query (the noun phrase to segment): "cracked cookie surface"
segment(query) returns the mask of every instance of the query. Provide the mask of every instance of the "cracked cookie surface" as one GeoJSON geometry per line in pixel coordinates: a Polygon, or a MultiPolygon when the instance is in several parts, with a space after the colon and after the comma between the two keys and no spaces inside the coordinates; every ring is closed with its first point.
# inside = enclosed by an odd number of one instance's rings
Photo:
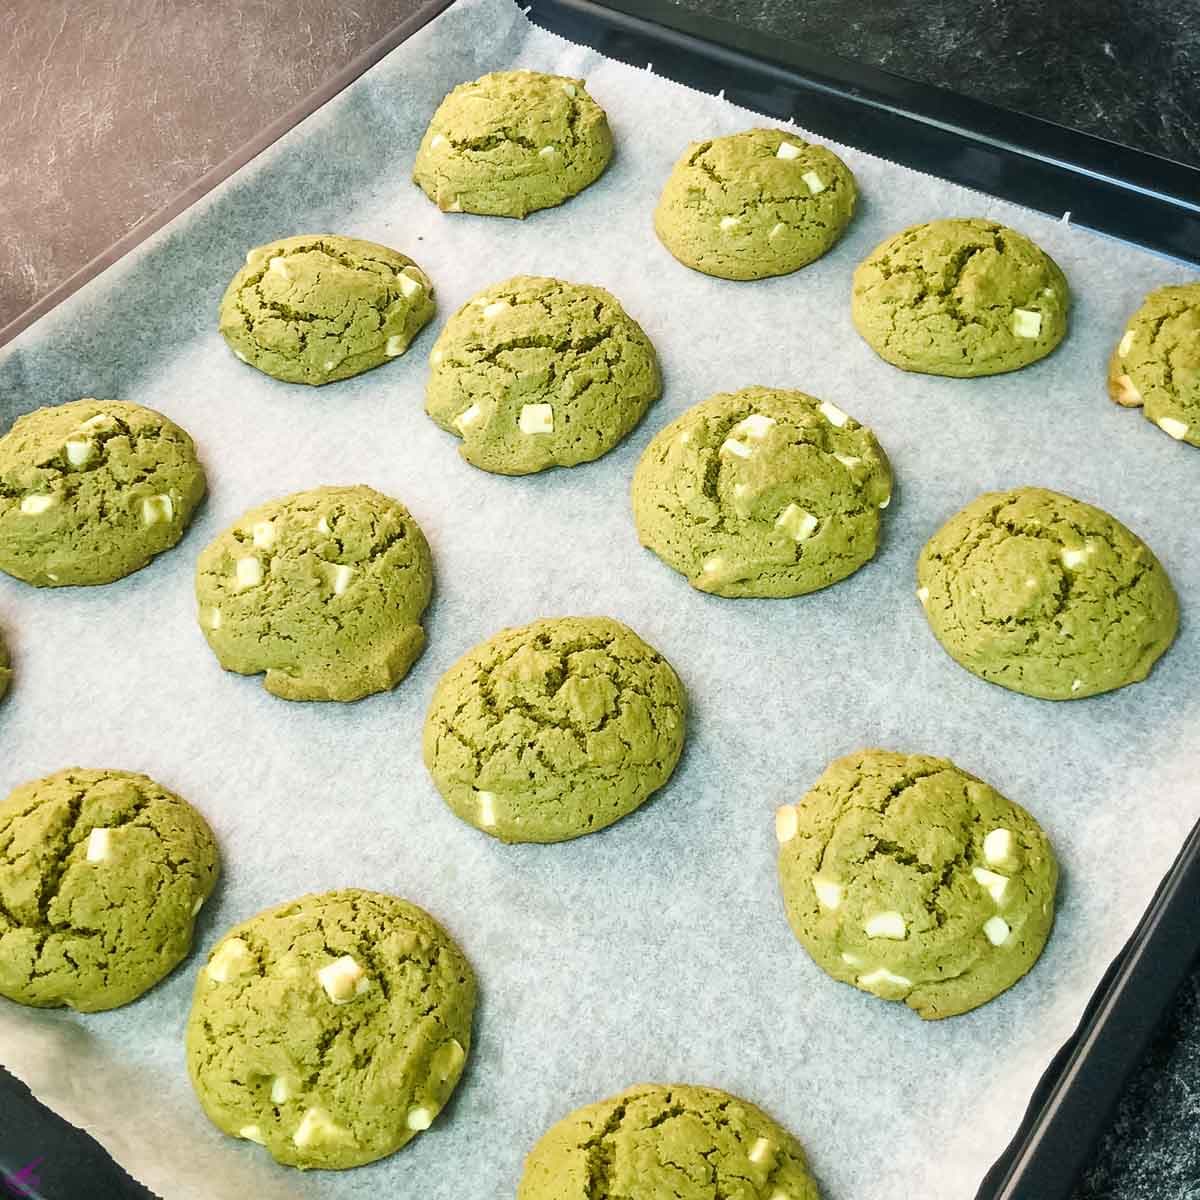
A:
{"type": "Polygon", "coordinates": [[[640,541],[699,590],[728,597],[787,597],[808,593],[846,578],[873,557],[879,541],[880,511],[890,502],[892,481],[888,460],[871,431],[831,404],[796,391],[751,387],[735,393],[718,394],[691,408],[657,434],[643,453],[632,482],[632,505],[640,541]]]}
{"type": "Polygon", "coordinates": [[[138,570],[180,540],[205,492],[205,476],[190,435],[161,414],[133,403],[88,398],[38,410],[19,418],[0,442],[0,570],[38,587],[107,584],[138,570]]]}
{"type": "Polygon", "coordinates": [[[1045,489],[1025,488],[981,495],[952,517],[924,546],[917,567],[918,594],[933,633],[953,659],[981,678],[1027,695],[1054,700],[1081,699],[1143,680],[1174,639],[1179,623],[1179,606],[1170,578],[1149,548],[1114,517],[1084,502],[1045,489]]]}
{"type": "Polygon", "coordinates": [[[223,668],[242,674],[265,673],[264,688],[283,699],[351,701],[392,688],[405,676],[423,648],[425,637],[420,621],[433,589],[430,549],[418,524],[402,504],[363,485],[348,487],[322,487],[284,497],[248,511],[205,548],[196,567],[196,594],[200,626],[223,668]]]}
{"type": "Polygon", "coordinates": [[[527,1156],[517,1195],[519,1200],[695,1200],[820,1200],[800,1142],[754,1104],[716,1089],[692,1085],[642,1084],[570,1113],[546,1132],[527,1156]]]}
{"type": "Polygon", "coordinates": [[[469,1052],[476,987],[473,972],[459,947],[426,911],[398,897],[356,888],[306,896],[263,912],[230,930],[216,945],[197,978],[185,1039],[189,1074],[207,1117],[225,1133],[262,1144],[280,1164],[343,1170],[394,1153],[433,1122],[455,1089],[469,1052]]]}
{"type": "Polygon", "coordinates": [[[538,209],[560,205],[600,177],[612,156],[613,143],[605,112],[588,94],[582,79],[524,71],[494,72],[455,87],[439,105],[421,141],[414,165],[413,180],[442,211],[522,218],[538,209]]]}
{"type": "Polygon", "coordinates": [[[144,775],[119,771],[70,768],[16,788],[0,807],[0,994],[19,1003],[39,1007],[69,1006],[80,1011],[101,1011],[131,1002],[166,976],[188,953],[196,914],[212,890],[218,873],[218,852],[209,826],[194,808],[144,775]]]}
{"type": "Polygon", "coordinates": [[[426,397],[426,412],[441,428],[462,438],[460,453],[470,464],[493,473],[520,475],[594,460],[613,448],[638,424],[648,407],[661,395],[661,379],[655,350],[640,326],[624,312],[617,300],[603,289],[544,277],[517,276],[482,291],[453,315],[439,336],[430,357],[431,370],[426,397]]]}
{"type": "Polygon", "coordinates": [[[859,333],[882,359],[904,370],[962,378],[982,376],[1020,369],[1048,355],[1065,337],[1070,299],[1067,282],[1057,264],[1026,236],[992,221],[973,218],[940,220],[908,228],[882,242],[857,268],[853,277],[852,318],[859,333]]]}
{"type": "Polygon", "coordinates": [[[668,662],[628,627],[602,616],[541,619],[526,626],[503,630],[465,654],[439,681],[428,713],[423,738],[424,761],[441,795],[459,818],[506,842],[558,842],[600,830],[637,808],[670,777],[683,747],[687,701],[681,682],[668,662]]]}
{"type": "Polygon", "coordinates": [[[969,1012],[1012,986],[1029,971],[1042,952],[1053,922],[1058,867],[1047,837],[1029,813],[947,759],[868,749],[834,760],[799,803],[782,807],[776,813],[779,877],[789,924],[814,961],[832,977],[887,1000],[904,1002],[926,1020],[969,1012]]]}
{"type": "Polygon", "coordinates": [[[757,129],[689,145],[668,178],[653,217],[658,238],[679,262],[705,274],[733,280],[751,280],[790,273],[821,257],[840,239],[853,214],[857,195],[853,174],[835,153],[779,129],[757,129]]]}
{"type": "Polygon", "coordinates": [[[287,237],[248,251],[246,262],[229,284],[219,309],[219,331],[239,359],[283,382],[320,385],[358,375],[403,354],[435,312],[434,289],[427,275],[408,256],[374,242],[328,234],[287,237]]]}
{"type": "Polygon", "coordinates": [[[1109,362],[1108,386],[1111,399],[1126,407],[1141,407],[1145,417],[1174,439],[1200,447],[1200,282],[1184,285],[1164,287],[1151,292],[1129,323],[1109,362]]]}

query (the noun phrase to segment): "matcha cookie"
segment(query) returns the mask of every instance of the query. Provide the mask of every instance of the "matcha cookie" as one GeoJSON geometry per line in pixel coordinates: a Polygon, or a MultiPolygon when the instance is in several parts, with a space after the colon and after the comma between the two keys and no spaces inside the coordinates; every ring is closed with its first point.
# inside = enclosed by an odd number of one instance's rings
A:
{"type": "Polygon", "coordinates": [[[601,830],[637,808],[670,777],[683,748],[686,702],[682,685],[668,662],[624,625],[604,617],[563,617],[503,630],[467,653],[440,679],[427,716],[423,737],[424,760],[441,795],[459,818],[506,842],[558,842],[601,830]]]}
{"type": "Polygon", "coordinates": [[[426,412],[441,428],[462,438],[461,455],[472,465],[491,472],[510,475],[530,474],[554,466],[571,466],[596,459],[623,440],[662,392],[657,356],[645,333],[604,289],[547,278],[518,276],[486,289],[461,308],[446,324],[431,353],[426,412]]]}
{"type": "Polygon", "coordinates": [[[12,677],[11,662],[2,633],[0,633],[0,699],[7,693],[12,677]]]}
{"type": "Polygon", "coordinates": [[[1150,293],[1140,309],[1134,314],[1110,360],[1108,382],[1110,396],[1120,405],[1142,408],[1144,415],[1172,438],[1200,447],[1200,282],[1166,287],[1150,293]]]}
{"type": "Polygon", "coordinates": [[[98,585],[115,581],[147,565],[152,558],[179,542],[205,492],[205,477],[190,436],[159,412],[130,403],[89,398],[35,411],[19,418],[0,442],[0,570],[36,586],[98,585]]]}
{"type": "Polygon", "coordinates": [[[1044,489],[1024,488],[979,496],[949,520],[924,546],[917,567],[918,593],[931,628],[941,645],[958,663],[981,678],[1026,695],[1055,700],[1080,699],[1141,681],[1175,638],[1180,612],[1172,584],[1150,549],[1118,520],[1091,505],[1044,489]]]}
{"type": "Polygon", "coordinates": [[[691,1085],[643,1084],[570,1113],[545,1133],[527,1157],[517,1200],[695,1200],[820,1200],[817,1185],[809,1173],[804,1152],[796,1138],[752,1103],[716,1089],[691,1085]]]}
{"type": "Polygon", "coordinates": [[[196,915],[213,888],[218,871],[218,854],[209,826],[194,808],[144,775],[118,771],[71,768],[18,787],[0,807],[0,995],[33,1007],[69,1006],[85,1013],[109,1009],[131,1002],[167,975],[188,954],[196,915]]]}
{"type": "Polygon", "coordinates": [[[834,978],[887,1000],[902,1001],[928,1021],[965,1013],[996,997],[1024,976],[1038,959],[1052,927],[1058,868],[1046,835],[1026,811],[946,759],[865,749],[834,761],[799,803],[776,811],[780,882],[788,919],[796,936],[818,965],[834,978]]]}
{"type": "Polygon", "coordinates": [[[423,648],[425,637],[420,621],[432,591],[432,565],[429,547],[419,526],[402,504],[365,486],[319,488],[291,495],[250,510],[221,534],[200,554],[195,587],[201,628],[223,668],[242,674],[265,673],[264,688],[283,699],[352,701],[393,687],[405,676],[423,648]]]}
{"type": "Polygon", "coordinates": [[[890,502],[892,481],[888,460],[871,432],[834,405],[799,392],[753,387],[730,394],[718,394],[692,408],[658,433],[647,447],[633,476],[632,499],[639,540],[697,589],[728,597],[789,597],[812,592],[847,577],[872,558],[879,542],[880,510],[890,502]]]}
{"type": "Polygon", "coordinates": [[[689,145],[669,176],[654,215],[655,231],[670,253],[684,265],[708,275],[734,280],[752,280],[793,272],[822,256],[838,241],[853,215],[857,194],[852,173],[835,153],[779,129],[757,129],[689,145]]]}
{"type": "Polygon", "coordinates": [[[583,80],[520,70],[490,73],[473,82],[458,85],[442,100],[422,140],[414,164],[413,180],[443,212],[461,212],[522,218],[533,211],[561,204],[597,180],[612,157],[613,143],[605,113],[586,92],[583,80]]]}
{"type": "Polygon", "coordinates": [[[994,222],[981,219],[946,219],[911,227],[882,242],[856,269],[853,280],[852,316],[856,329],[879,356],[903,370],[963,378],[995,374],[1020,369],[1048,355],[1066,335],[1070,292],[1061,270],[1049,256],[1025,236],[994,222]]]}
{"type": "Polygon", "coordinates": [[[190,1078],[208,1118],[225,1133],[261,1144],[281,1163],[302,1168],[342,1169],[362,1165],[395,1152],[432,1123],[456,1087],[469,1051],[476,990],[473,972],[458,946],[426,912],[405,900],[372,891],[347,889],[302,897],[261,913],[228,932],[198,974],[185,1040],[190,1078]]]}
{"type": "Polygon", "coordinates": [[[435,312],[434,291],[427,275],[406,255],[369,241],[326,234],[288,237],[251,250],[227,289],[219,309],[219,331],[239,359],[284,382],[320,385],[358,375],[403,354],[435,312]]]}

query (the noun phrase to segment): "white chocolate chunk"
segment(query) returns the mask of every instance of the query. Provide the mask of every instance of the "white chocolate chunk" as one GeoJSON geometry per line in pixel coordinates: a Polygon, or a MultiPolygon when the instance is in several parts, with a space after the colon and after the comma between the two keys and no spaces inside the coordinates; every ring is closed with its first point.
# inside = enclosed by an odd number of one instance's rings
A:
{"type": "Polygon", "coordinates": [[[196,898],[192,905],[191,914],[193,917],[197,915],[205,902],[206,897],[202,895],[196,898]]]}
{"type": "Polygon", "coordinates": [[[238,1134],[241,1138],[253,1141],[261,1145],[265,1145],[265,1139],[258,1125],[251,1124],[242,1127],[238,1130],[238,1134]]]}
{"type": "Polygon", "coordinates": [[[570,83],[564,83],[561,85],[563,91],[570,97],[574,97],[576,94],[576,89],[574,85],[570,83]]]}
{"type": "Polygon", "coordinates": [[[883,988],[896,989],[894,988],[906,989],[911,988],[912,984],[910,980],[901,975],[892,973],[883,966],[870,973],[859,976],[856,981],[859,986],[878,994],[878,989],[883,988]]]}
{"type": "Polygon", "coordinates": [[[506,310],[509,306],[505,301],[494,301],[484,306],[482,314],[485,319],[492,320],[506,310]]]}
{"type": "Polygon", "coordinates": [[[465,1051],[458,1039],[451,1039],[437,1049],[430,1061],[430,1074],[444,1082],[458,1077],[465,1059],[465,1051]]]}
{"type": "Polygon", "coordinates": [[[784,508],[776,518],[775,526],[798,542],[807,541],[818,527],[819,522],[816,516],[793,503],[784,508]]]}
{"type": "Polygon", "coordinates": [[[255,547],[267,548],[273,545],[277,535],[273,521],[257,522],[252,527],[252,540],[255,547]]]}
{"type": "Polygon", "coordinates": [[[1008,885],[1008,879],[1004,876],[980,867],[974,867],[971,872],[974,878],[989,894],[995,903],[1001,904],[1008,885]]]}
{"type": "Polygon", "coordinates": [[[1189,430],[1189,425],[1172,417],[1161,417],[1156,422],[1159,428],[1175,440],[1183,440],[1189,430]]]}
{"type": "Polygon", "coordinates": [[[800,156],[801,152],[800,148],[788,142],[781,142],[776,152],[776,157],[785,160],[791,160],[800,156]]]}
{"type": "Polygon", "coordinates": [[[65,455],[70,465],[78,467],[87,463],[94,455],[98,447],[94,440],[86,438],[70,438],[64,444],[65,455]]]}
{"type": "Polygon", "coordinates": [[[478,791],[477,796],[479,807],[478,823],[482,828],[492,828],[496,825],[495,806],[495,797],[493,793],[486,791],[478,791]]]}
{"type": "Polygon", "coordinates": [[[748,1153],[748,1158],[750,1162],[757,1164],[761,1163],[766,1160],[772,1148],[771,1142],[767,1138],[759,1136],[756,1140],[748,1153]]]}
{"type": "Polygon", "coordinates": [[[844,888],[840,883],[814,875],[811,882],[818,901],[822,907],[831,910],[837,909],[840,905],[844,894],[844,888]]]}
{"type": "Polygon", "coordinates": [[[1011,930],[1007,922],[999,916],[993,916],[983,925],[983,931],[992,945],[997,946],[1004,944],[1009,938],[1011,930]]]}
{"type": "Polygon", "coordinates": [[[834,452],[833,457],[845,467],[850,470],[861,463],[861,458],[854,456],[834,452]]]}
{"type": "Polygon", "coordinates": [[[318,521],[316,525],[317,531],[324,534],[329,534],[331,531],[327,518],[323,515],[318,521]]]}
{"type": "Polygon", "coordinates": [[[751,456],[753,452],[752,449],[736,439],[730,438],[724,441],[721,447],[721,453],[731,454],[738,457],[747,458],[751,456]]]}
{"type": "Polygon", "coordinates": [[[337,366],[337,362],[334,360],[328,360],[323,365],[324,372],[330,372],[337,366]]]}
{"type": "Polygon", "coordinates": [[[407,1124],[410,1129],[419,1132],[428,1129],[432,1123],[435,1113],[427,1107],[418,1107],[410,1110],[407,1116],[407,1124]]]}
{"type": "Polygon", "coordinates": [[[1071,686],[1071,690],[1073,693],[1079,691],[1083,685],[1083,680],[1076,678],[1078,679],[1073,680],[1071,686]]]}
{"type": "Polygon", "coordinates": [[[538,151],[539,157],[547,158],[547,159],[555,157],[557,154],[557,150],[555,146],[551,144],[543,147],[538,151]]]}
{"type": "Polygon", "coordinates": [[[268,265],[270,271],[279,275],[285,279],[290,279],[290,271],[283,257],[281,256],[276,256],[271,258],[268,265]]]}
{"type": "Polygon", "coordinates": [[[842,952],[841,957],[842,961],[851,966],[858,967],[864,964],[862,957],[851,952],[842,952]]]}
{"type": "Polygon", "coordinates": [[[346,955],[325,966],[316,972],[318,980],[330,1000],[337,1005],[346,1004],[369,989],[371,982],[360,965],[352,956],[346,955]]]}
{"type": "Polygon", "coordinates": [[[169,495],[163,493],[143,498],[141,508],[141,518],[144,525],[149,526],[161,523],[168,523],[172,520],[174,513],[173,501],[169,495]]]}
{"type": "Polygon", "coordinates": [[[450,212],[461,212],[463,211],[460,200],[457,196],[452,203],[448,205],[445,211],[450,212]]]}
{"type": "Polygon", "coordinates": [[[826,189],[826,185],[819,175],[811,171],[803,173],[802,178],[812,195],[818,194],[826,189]]]}
{"type": "Polygon", "coordinates": [[[1014,335],[1023,338],[1035,338],[1039,336],[1042,323],[1042,314],[1037,311],[1018,308],[1013,310],[1011,325],[1014,335]]]}
{"type": "Polygon", "coordinates": [[[236,357],[242,362],[244,363],[248,362],[246,355],[240,351],[236,350],[234,352],[236,357]]]}
{"type": "Polygon", "coordinates": [[[1140,392],[1133,383],[1129,375],[1123,374],[1117,377],[1116,381],[1119,386],[1119,392],[1115,399],[1118,404],[1125,407],[1140,407],[1143,403],[1143,398],[1140,392]]]}
{"type": "Polygon", "coordinates": [[[925,587],[919,587],[916,591],[917,597],[923,606],[928,603],[929,595],[929,590],[925,587]]]}
{"type": "Polygon", "coordinates": [[[1123,358],[1129,351],[1135,339],[1135,331],[1129,328],[1123,336],[1118,347],[1118,356],[1123,358]]]}
{"type": "Polygon", "coordinates": [[[39,494],[27,496],[23,499],[20,506],[20,511],[27,515],[38,515],[47,511],[57,504],[57,497],[51,494],[39,494]]]}
{"type": "Polygon", "coordinates": [[[435,366],[441,363],[444,359],[444,354],[440,349],[435,349],[430,356],[430,363],[435,366]]]}
{"type": "Polygon", "coordinates": [[[483,411],[478,404],[473,404],[454,419],[453,423],[460,432],[465,434],[466,430],[482,419],[483,411]]]}
{"type": "Polygon", "coordinates": [[[215,630],[220,629],[222,624],[222,615],[219,608],[215,607],[208,611],[205,618],[205,622],[210,629],[215,630]]]}
{"type": "Polygon", "coordinates": [[[270,1094],[271,1102],[276,1105],[286,1103],[291,1097],[293,1093],[287,1079],[282,1076],[273,1078],[270,1094]]]}
{"type": "Polygon", "coordinates": [[[881,509],[886,509],[890,504],[892,498],[890,494],[878,503],[878,507],[881,509]]]}
{"type": "Polygon", "coordinates": [[[231,937],[222,943],[213,955],[205,970],[209,979],[217,983],[229,982],[251,972],[257,964],[254,956],[246,942],[239,937],[231,937]]]}
{"type": "Polygon", "coordinates": [[[709,575],[719,572],[724,566],[724,560],[719,556],[714,556],[704,561],[702,565],[702,573],[709,575]]]}
{"type": "Polygon", "coordinates": [[[347,1132],[335,1123],[323,1109],[314,1107],[306,1110],[293,1136],[293,1143],[298,1147],[303,1148],[321,1142],[335,1141],[344,1137],[347,1132]]]}
{"type": "Polygon", "coordinates": [[[102,862],[112,857],[112,829],[105,827],[98,827],[91,830],[88,839],[85,859],[89,862],[102,862]]]}
{"type": "Polygon", "coordinates": [[[818,409],[831,424],[839,428],[844,427],[848,420],[848,415],[842,410],[835,405],[827,401],[821,401],[818,406],[818,409]]]}
{"type": "Polygon", "coordinates": [[[448,140],[443,134],[435,134],[430,141],[430,149],[437,149],[446,144],[448,140]]]}
{"type": "Polygon", "coordinates": [[[1013,861],[1014,838],[1012,832],[1005,828],[997,828],[989,832],[984,838],[983,849],[985,860],[992,865],[1004,865],[1013,861]]]}
{"type": "Polygon", "coordinates": [[[1061,558],[1065,567],[1075,571],[1085,565],[1091,553],[1088,548],[1064,548],[1061,554],[1061,558]]]}
{"type": "Polygon", "coordinates": [[[552,433],[554,429],[554,417],[552,405],[545,403],[523,405],[518,418],[518,427],[521,432],[529,435],[545,433],[552,433]]]}
{"type": "Polygon", "coordinates": [[[332,586],[335,595],[340,595],[345,592],[356,573],[355,569],[345,564],[337,564],[334,568],[332,580],[332,586]]]}
{"type": "Polygon", "coordinates": [[[782,223],[776,223],[769,232],[768,236],[769,240],[773,240],[783,235],[786,231],[786,225],[782,223]]]}
{"type": "Polygon", "coordinates": [[[864,923],[864,930],[868,938],[883,938],[895,940],[902,940],[907,937],[907,930],[906,923],[901,913],[892,910],[872,914],[864,923]]]}
{"type": "Polygon", "coordinates": [[[90,432],[98,430],[114,430],[117,426],[117,420],[109,414],[100,413],[83,422],[79,427],[78,432],[90,432]]]}
{"type": "Polygon", "coordinates": [[[741,222],[739,217],[727,216],[720,219],[719,226],[722,231],[727,231],[738,226],[741,222]]]}
{"type": "MultiPolygon", "coordinates": [[[[406,274],[401,274],[398,278],[398,283],[403,296],[410,297],[425,290],[422,283],[416,279],[406,274]]],[[[393,340],[389,338],[389,343],[393,340]]]]}
{"type": "Polygon", "coordinates": [[[236,564],[236,585],[238,589],[242,590],[259,585],[262,581],[262,565],[256,557],[250,556],[239,559],[236,564]]]}
{"type": "Polygon", "coordinates": [[[737,435],[756,439],[765,437],[769,429],[776,424],[776,420],[764,414],[754,413],[744,419],[735,426],[732,432],[737,435]]]}
{"type": "Polygon", "coordinates": [[[775,831],[778,842],[784,844],[793,839],[796,835],[798,828],[798,814],[796,808],[791,805],[784,805],[777,808],[775,815],[775,831]]]}

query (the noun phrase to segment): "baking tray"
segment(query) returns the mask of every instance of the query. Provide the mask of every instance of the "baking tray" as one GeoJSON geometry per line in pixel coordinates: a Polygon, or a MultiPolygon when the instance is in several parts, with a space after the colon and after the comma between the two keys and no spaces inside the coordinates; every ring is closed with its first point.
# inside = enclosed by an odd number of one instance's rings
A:
{"type": "MultiPolygon", "coordinates": [[[[535,0],[528,13],[537,24],[606,54],[779,118],[796,120],[817,133],[847,141],[864,150],[1191,262],[1200,262],[1200,171],[1025,116],[1008,112],[723,22],[687,14],[660,0],[599,4],[586,0],[535,0]]],[[[1197,936],[1192,917],[1200,900],[1200,825],[1189,838],[1129,941],[1103,978],[1073,1037],[1062,1049],[1031,1098],[1025,1120],[978,1190],[978,1200],[1067,1197],[1124,1084],[1196,954],[1197,936]]],[[[452,2],[434,0],[299,106],[0,332],[0,346],[201,197],[332,97],[452,2]]],[[[101,1182],[90,1154],[104,1155],[81,1133],[74,1142],[60,1120],[44,1110],[46,1195],[146,1195],[145,1189],[101,1182]]],[[[16,1171],[23,1167],[0,1150],[0,1170],[16,1171]]]]}

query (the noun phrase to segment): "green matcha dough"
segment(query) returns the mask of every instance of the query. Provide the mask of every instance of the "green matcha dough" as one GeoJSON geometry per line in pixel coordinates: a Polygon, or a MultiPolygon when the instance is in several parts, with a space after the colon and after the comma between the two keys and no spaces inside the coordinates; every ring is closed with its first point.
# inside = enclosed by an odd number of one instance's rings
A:
{"type": "Polygon", "coordinates": [[[734,280],[752,280],[791,273],[822,256],[840,239],[853,214],[857,195],[852,173],[835,153],[779,129],[757,129],[689,145],[669,176],[654,215],[655,231],[665,247],[684,265],[708,275],[734,280]]]}
{"type": "Polygon", "coordinates": [[[799,392],[753,387],[730,394],[718,394],[690,409],[654,436],[637,466],[632,485],[633,511],[640,541],[699,590],[727,597],[790,597],[812,592],[849,576],[873,557],[879,541],[880,511],[890,502],[892,482],[888,460],[872,433],[834,405],[799,392]]]}
{"type": "Polygon", "coordinates": [[[469,1051],[476,987],[471,966],[450,936],[422,908],[393,896],[354,888],[307,896],[265,911],[228,931],[198,974],[185,1040],[189,1074],[207,1117],[225,1133],[262,1144],[279,1163],[302,1168],[342,1169],[363,1165],[395,1152],[432,1124],[456,1087],[469,1051]]]}
{"type": "Polygon", "coordinates": [[[2,634],[0,634],[0,699],[6,694],[12,678],[11,663],[6,644],[2,634]]]}
{"type": "Polygon", "coordinates": [[[0,807],[0,994],[21,1004],[39,1007],[69,1006],[88,1013],[128,1004],[166,976],[189,952],[196,914],[212,890],[218,873],[218,852],[209,826],[193,807],[146,776],[120,771],[70,768],[16,788],[0,807]]]}
{"type": "Polygon", "coordinates": [[[1144,415],[1172,438],[1200,447],[1200,282],[1185,285],[1164,287],[1150,293],[1140,309],[1133,315],[1110,361],[1108,385],[1111,398],[1123,406],[1142,407],[1144,415]]]}
{"type": "Polygon", "coordinates": [[[162,414],[132,403],[89,398],[37,410],[19,418],[0,442],[0,571],[39,587],[106,584],[138,570],[180,540],[205,492],[205,477],[190,436],[162,414]]]}
{"type": "Polygon", "coordinates": [[[362,485],[349,487],[323,487],[290,495],[250,510],[214,539],[200,556],[195,577],[200,626],[223,668],[242,674],[265,673],[265,689],[282,699],[350,701],[393,688],[407,673],[425,645],[420,620],[432,593],[432,560],[422,529],[401,503],[362,485]]]}
{"type": "Polygon", "coordinates": [[[520,70],[490,73],[473,82],[458,85],[442,100],[422,140],[414,163],[413,180],[442,211],[523,218],[533,211],[561,204],[600,177],[612,156],[613,142],[605,113],[589,95],[581,79],[520,70]]]}
{"type": "Polygon", "coordinates": [[[623,440],[662,392],[656,352],[643,331],[604,289],[549,278],[518,276],[484,290],[460,309],[445,326],[432,351],[425,411],[441,428],[461,438],[460,454],[473,466],[499,474],[524,475],[556,466],[571,466],[596,459],[623,440]]]}
{"type": "Polygon", "coordinates": [[[903,370],[966,378],[995,374],[1020,369],[1048,355],[1066,335],[1069,300],[1068,284],[1056,263],[1029,239],[1011,229],[984,219],[946,219],[908,228],[881,243],[856,269],[853,280],[852,319],[859,333],[880,357],[903,370]]]}
{"type": "Polygon", "coordinates": [[[283,382],[320,385],[355,376],[401,355],[435,313],[434,289],[427,275],[406,255],[369,241],[327,234],[293,236],[252,249],[225,292],[219,311],[219,331],[240,360],[283,382]]]}
{"type": "Polygon", "coordinates": [[[1153,553],[1137,536],[1106,512],[1067,496],[1036,487],[981,495],[952,517],[925,545],[917,566],[918,595],[933,633],[954,660],[981,678],[1026,695],[1053,700],[1081,699],[1143,680],[1174,639],[1179,624],[1179,607],[1171,582],[1153,553]]]}
{"type": "Polygon", "coordinates": [[[1041,954],[1052,926],[1058,870],[1049,842],[1035,820],[1022,808],[946,759],[869,749],[834,760],[799,803],[781,807],[776,814],[781,890],[792,931],[819,967],[834,978],[889,1001],[903,1001],[925,1020],[940,1019],[968,1012],[1004,992],[1028,972],[1041,954]]]}
{"type": "Polygon", "coordinates": [[[728,1093],[695,1085],[642,1084],[570,1113],[545,1133],[526,1158],[517,1200],[702,1200],[820,1200],[800,1142],[755,1105],[728,1093]]]}
{"type": "Polygon", "coordinates": [[[423,736],[424,761],[441,795],[460,819],[505,842],[558,842],[598,831],[636,809],[670,777],[683,747],[686,710],[685,692],[670,663],[626,626],[604,617],[563,617],[503,630],[464,655],[439,681],[429,710],[423,736]]]}

